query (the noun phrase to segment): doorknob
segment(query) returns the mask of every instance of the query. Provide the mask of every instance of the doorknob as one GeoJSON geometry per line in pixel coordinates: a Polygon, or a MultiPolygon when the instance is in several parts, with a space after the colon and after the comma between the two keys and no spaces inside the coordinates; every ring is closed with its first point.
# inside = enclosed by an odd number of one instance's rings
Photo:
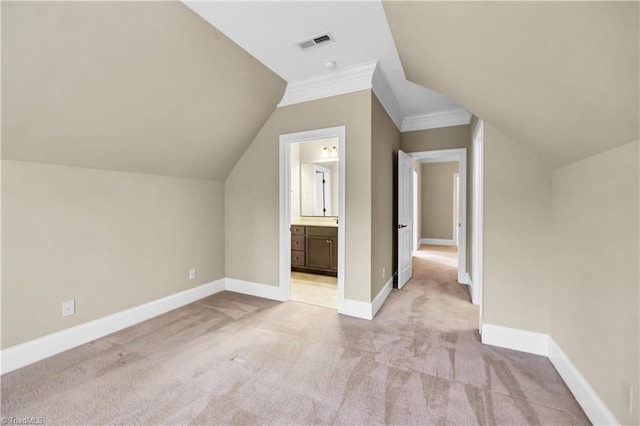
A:
{"type": "Polygon", "coordinates": [[[407,227],[409,225],[399,224],[398,227],[398,229],[402,229],[407,227]]]}

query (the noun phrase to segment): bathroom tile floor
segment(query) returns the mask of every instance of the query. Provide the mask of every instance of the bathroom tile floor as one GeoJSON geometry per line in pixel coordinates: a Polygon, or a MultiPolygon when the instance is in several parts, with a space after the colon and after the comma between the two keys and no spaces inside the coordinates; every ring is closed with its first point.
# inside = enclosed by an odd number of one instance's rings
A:
{"type": "Polygon", "coordinates": [[[337,278],[329,276],[311,274],[291,271],[291,300],[336,309],[337,307],[337,278]]]}

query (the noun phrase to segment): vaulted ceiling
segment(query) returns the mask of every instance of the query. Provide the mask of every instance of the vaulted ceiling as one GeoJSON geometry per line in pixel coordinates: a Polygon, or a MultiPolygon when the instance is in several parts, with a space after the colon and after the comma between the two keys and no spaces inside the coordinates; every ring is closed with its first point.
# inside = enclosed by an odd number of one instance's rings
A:
{"type": "Polygon", "coordinates": [[[229,37],[288,82],[295,84],[314,78],[338,74],[342,71],[367,63],[377,61],[390,85],[397,102],[400,118],[463,110],[460,106],[445,96],[406,80],[404,72],[389,28],[381,1],[195,1],[183,0],[185,4],[229,37]],[[332,41],[304,51],[296,43],[325,33],[329,33],[332,41]],[[335,69],[326,69],[324,63],[329,60],[335,62],[335,69]]]}
{"type": "Polygon", "coordinates": [[[221,179],[227,175],[279,102],[286,86],[283,80],[182,4],[177,2],[2,2],[2,158],[135,172],[221,179]]]}
{"type": "MultiPolygon", "coordinates": [[[[272,70],[290,79],[301,78],[296,72],[322,72],[322,59],[337,59],[338,65],[363,60],[380,59],[394,85],[412,85],[423,94],[430,88],[464,107],[529,146],[550,164],[561,165],[639,138],[639,2],[384,2],[383,14],[380,4],[334,3],[288,5],[273,2],[238,4],[222,3],[205,8],[210,20],[231,23],[227,31],[234,34],[235,22],[296,22],[296,15],[305,18],[294,26],[300,37],[327,30],[323,21],[335,16],[335,44],[309,52],[297,52],[292,38],[282,59],[243,25],[236,37],[254,37],[243,41],[266,66],[180,2],[2,2],[2,158],[136,172],[224,179],[280,101],[287,83],[272,70]],[[370,18],[364,31],[349,30],[349,22],[366,15],[370,18]],[[350,56],[345,52],[361,45],[363,51],[350,56]]],[[[429,107],[406,101],[405,112],[429,107]]],[[[283,37],[290,32],[274,31],[283,37]]]]}
{"type": "Polygon", "coordinates": [[[551,165],[560,165],[639,139],[639,2],[384,2],[387,18],[408,79],[449,96],[481,118],[487,120],[510,136],[526,143],[551,165]]]}

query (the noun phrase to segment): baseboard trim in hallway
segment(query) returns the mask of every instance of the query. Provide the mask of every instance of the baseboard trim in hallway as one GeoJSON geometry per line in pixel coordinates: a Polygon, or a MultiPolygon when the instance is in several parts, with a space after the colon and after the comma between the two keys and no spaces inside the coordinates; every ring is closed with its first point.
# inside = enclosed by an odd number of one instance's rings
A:
{"type": "Polygon", "coordinates": [[[564,381],[591,422],[595,425],[620,425],[618,421],[587,381],[553,339],[547,334],[485,323],[482,327],[481,340],[485,344],[545,356],[549,359],[564,381]]]}
{"type": "Polygon", "coordinates": [[[225,290],[225,278],[180,292],[122,311],[57,332],[20,344],[5,349],[0,352],[0,373],[4,374],[105,336],[209,296],[225,290]]]}
{"type": "Polygon", "coordinates": [[[456,246],[456,243],[454,239],[442,239],[426,238],[422,238],[419,242],[420,245],[431,245],[452,246],[456,246]]]}

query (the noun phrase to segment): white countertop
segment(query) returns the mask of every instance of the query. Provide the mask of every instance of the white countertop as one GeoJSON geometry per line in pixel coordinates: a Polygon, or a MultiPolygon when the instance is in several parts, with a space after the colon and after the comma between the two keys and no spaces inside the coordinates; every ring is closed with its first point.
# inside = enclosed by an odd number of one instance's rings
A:
{"type": "Polygon", "coordinates": [[[298,226],[310,226],[331,227],[338,227],[338,225],[335,218],[296,218],[291,221],[291,225],[298,226]]]}

